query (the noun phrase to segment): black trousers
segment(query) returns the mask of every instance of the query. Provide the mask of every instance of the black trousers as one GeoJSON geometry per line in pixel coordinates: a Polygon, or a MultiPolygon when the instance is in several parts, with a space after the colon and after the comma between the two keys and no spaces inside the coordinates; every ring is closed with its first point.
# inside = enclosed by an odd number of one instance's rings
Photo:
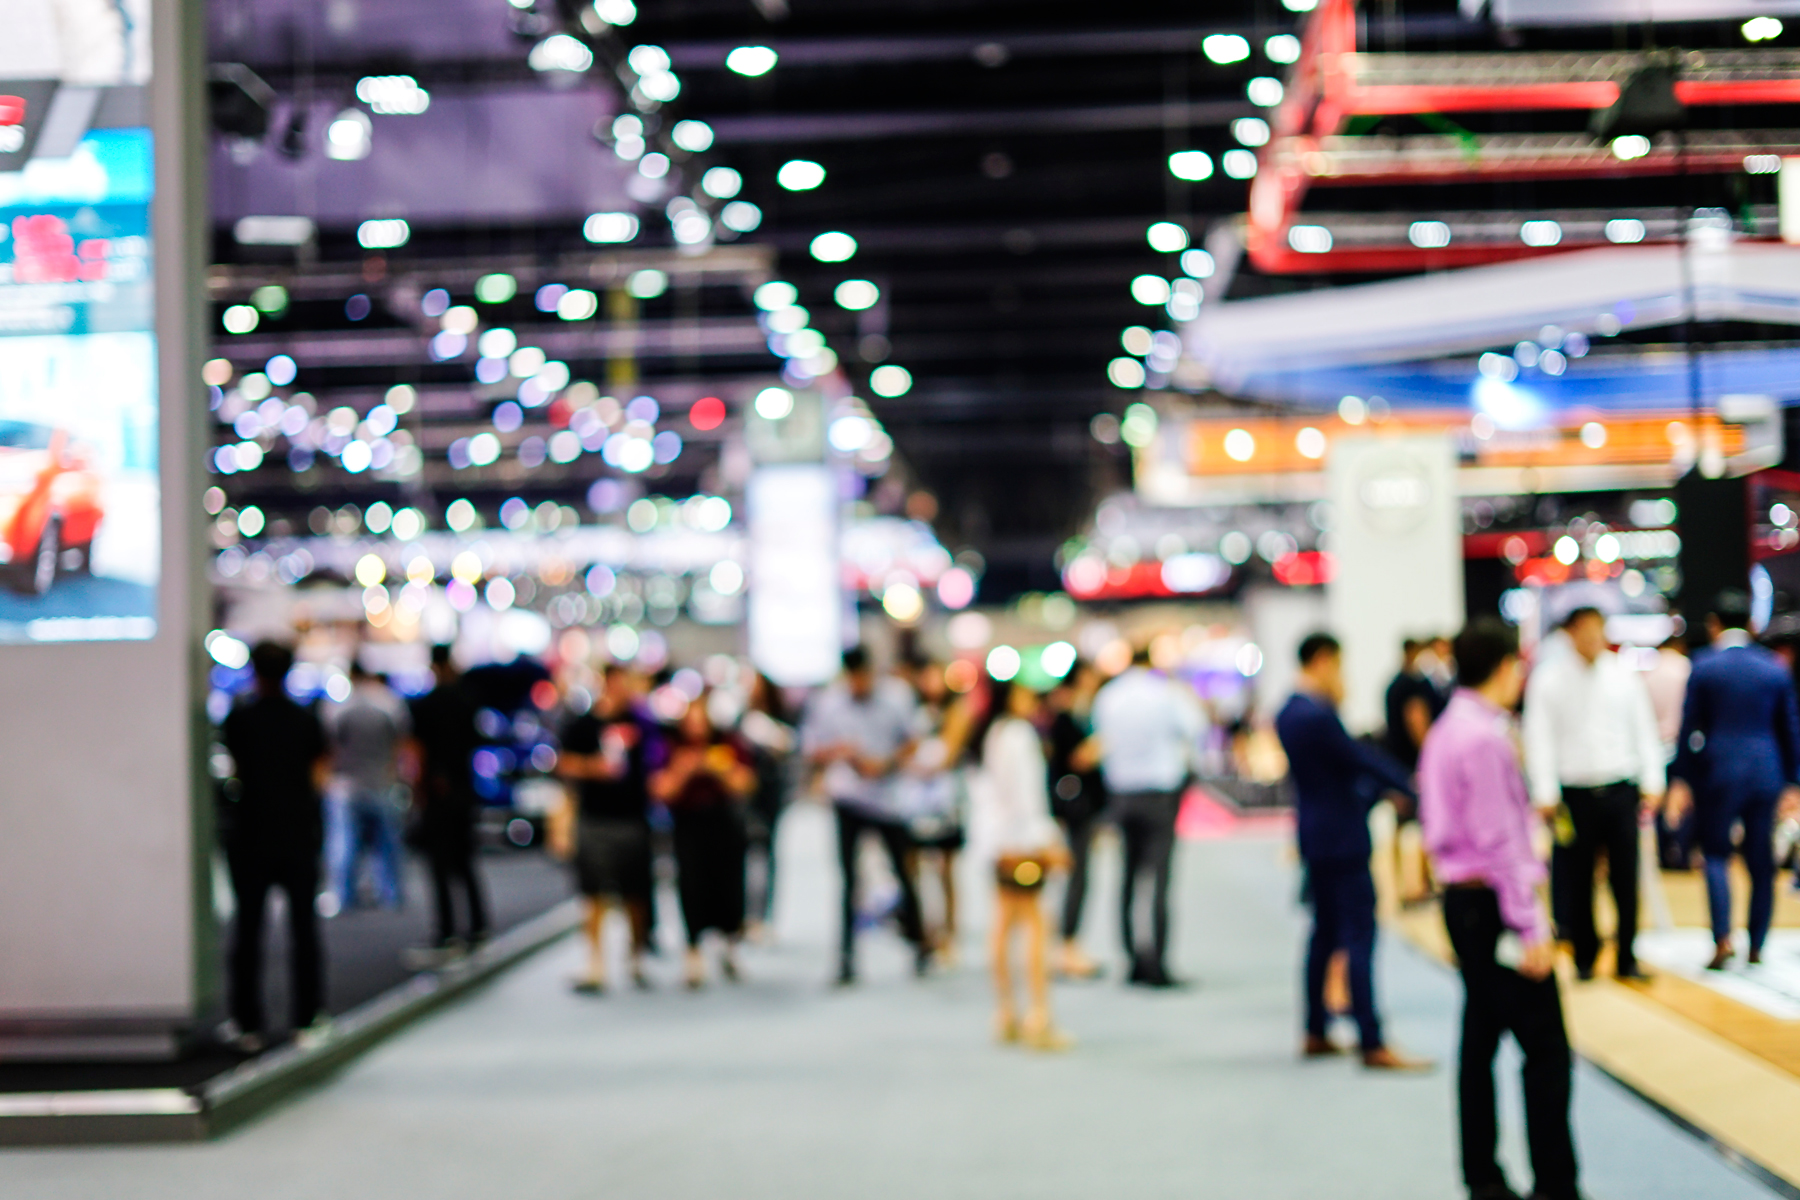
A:
{"type": "Polygon", "coordinates": [[[1381,1048],[1384,1043],[1374,996],[1373,969],[1377,929],[1375,890],[1367,860],[1307,862],[1309,898],[1315,918],[1305,962],[1306,1030],[1310,1036],[1324,1038],[1331,1018],[1323,997],[1330,959],[1339,948],[1346,951],[1348,962],[1348,979],[1361,1050],[1367,1052],[1381,1048]]]}
{"type": "Polygon", "coordinates": [[[228,848],[227,857],[237,909],[229,965],[231,1014],[244,1033],[263,1033],[267,1027],[263,994],[263,935],[270,890],[278,887],[285,893],[289,927],[291,1005],[290,1020],[295,1029],[310,1025],[324,1010],[322,951],[315,905],[320,883],[320,860],[316,846],[278,847],[242,844],[228,848]]]}
{"type": "Polygon", "coordinates": [[[1618,916],[1616,939],[1618,972],[1628,973],[1636,968],[1633,944],[1638,922],[1639,872],[1639,789],[1634,782],[1620,782],[1596,788],[1563,787],[1563,796],[1574,830],[1574,842],[1560,849],[1562,861],[1553,885],[1568,889],[1559,913],[1563,933],[1572,944],[1577,968],[1591,971],[1600,949],[1593,908],[1594,877],[1598,856],[1603,849],[1608,862],[1609,883],[1618,916]]]}
{"type": "Polygon", "coordinates": [[[1555,976],[1535,982],[1495,962],[1495,949],[1504,929],[1495,892],[1486,888],[1450,888],[1444,893],[1443,912],[1465,988],[1458,1081],[1463,1176],[1471,1192],[1506,1182],[1496,1159],[1498,1132],[1493,1062],[1503,1033],[1511,1032],[1523,1053],[1523,1090],[1529,1148],[1535,1182],[1533,1193],[1549,1200],[1576,1200],[1577,1167],[1570,1121],[1572,1060],[1555,976]]]}
{"type": "Polygon", "coordinates": [[[475,867],[475,838],[472,824],[467,820],[439,826],[427,824],[421,832],[434,886],[437,943],[442,947],[458,935],[453,891],[460,889],[464,894],[469,940],[485,937],[489,923],[483,888],[475,867]]]}
{"type": "Polygon", "coordinates": [[[1169,929],[1168,905],[1176,824],[1180,798],[1179,792],[1148,792],[1115,795],[1110,812],[1120,831],[1124,850],[1120,920],[1122,944],[1134,964],[1154,972],[1165,969],[1169,929]],[[1135,903],[1139,874],[1148,872],[1151,877],[1151,945],[1143,949],[1136,936],[1135,903]]]}
{"type": "Polygon", "coordinates": [[[863,833],[874,833],[883,845],[900,889],[900,901],[897,915],[903,935],[917,948],[922,946],[924,938],[920,905],[914,881],[906,865],[912,843],[903,823],[878,818],[843,802],[834,802],[837,822],[839,857],[842,880],[840,958],[842,968],[847,972],[853,968],[858,874],[857,854],[863,833]]]}
{"type": "Polygon", "coordinates": [[[1064,896],[1060,930],[1062,938],[1066,941],[1074,939],[1078,933],[1087,891],[1089,864],[1093,839],[1101,819],[1098,811],[1083,811],[1065,816],[1062,823],[1071,859],[1064,896]]]}

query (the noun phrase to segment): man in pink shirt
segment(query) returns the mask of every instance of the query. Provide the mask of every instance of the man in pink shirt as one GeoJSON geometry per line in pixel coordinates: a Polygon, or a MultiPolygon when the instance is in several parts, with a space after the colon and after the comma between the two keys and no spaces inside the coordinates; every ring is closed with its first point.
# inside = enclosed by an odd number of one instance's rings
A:
{"type": "Polygon", "coordinates": [[[1569,1120],[1572,1062],[1553,965],[1555,952],[1548,915],[1537,894],[1546,872],[1530,841],[1535,819],[1512,736],[1511,712],[1523,688],[1517,633],[1496,621],[1476,621],[1455,640],[1459,687],[1422,746],[1418,772],[1421,823],[1426,847],[1444,889],[1443,913],[1465,987],[1458,1083],[1463,1174],[1472,1200],[1517,1200],[1496,1160],[1497,1122],[1493,1061],[1502,1035],[1510,1030],[1524,1054],[1523,1086],[1534,1182],[1532,1200],[1578,1200],[1577,1169],[1569,1120]]]}

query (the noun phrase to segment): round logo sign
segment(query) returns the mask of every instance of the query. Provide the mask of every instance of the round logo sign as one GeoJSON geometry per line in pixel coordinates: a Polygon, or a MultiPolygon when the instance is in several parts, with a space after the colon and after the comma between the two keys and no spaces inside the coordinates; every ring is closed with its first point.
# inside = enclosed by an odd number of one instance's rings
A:
{"type": "Polygon", "coordinates": [[[1405,449],[1395,448],[1371,452],[1356,466],[1355,493],[1363,521],[1371,531],[1386,536],[1398,536],[1411,532],[1425,521],[1433,495],[1428,468],[1418,457],[1405,449]]]}

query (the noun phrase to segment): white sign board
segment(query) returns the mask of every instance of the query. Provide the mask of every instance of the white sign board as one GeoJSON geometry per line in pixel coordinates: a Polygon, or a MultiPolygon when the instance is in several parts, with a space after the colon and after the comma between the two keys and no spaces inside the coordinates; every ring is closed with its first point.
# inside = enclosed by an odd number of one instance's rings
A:
{"type": "Polygon", "coordinates": [[[1333,524],[1330,537],[1335,573],[1326,590],[1330,629],[1344,645],[1347,692],[1343,718],[1354,733],[1382,725],[1384,690],[1398,668],[1404,637],[1457,633],[1465,618],[1462,547],[1455,449],[1449,438],[1438,436],[1336,438],[1326,469],[1333,524]]]}
{"type": "Polygon", "coordinates": [[[843,609],[838,551],[838,489],[835,471],[825,465],[796,463],[758,467],[751,476],[746,495],[751,552],[748,604],[749,653],[757,668],[780,686],[810,686],[828,681],[838,672],[843,649],[842,630],[843,609]]]}

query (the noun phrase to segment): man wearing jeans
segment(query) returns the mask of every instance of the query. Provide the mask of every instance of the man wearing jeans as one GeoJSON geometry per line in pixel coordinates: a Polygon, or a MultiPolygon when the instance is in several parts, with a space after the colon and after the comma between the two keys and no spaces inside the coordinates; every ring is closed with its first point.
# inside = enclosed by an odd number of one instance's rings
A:
{"type": "Polygon", "coordinates": [[[1125,852],[1121,905],[1123,948],[1131,960],[1128,984],[1158,988],[1180,986],[1167,969],[1168,905],[1176,822],[1181,792],[1187,782],[1205,723],[1192,690],[1151,668],[1148,649],[1138,649],[1132,667],[1102,687],[1093,702],[1093,734],[1100,740],[1102,777],[1111,801],[1109,813],[1121,832],[1125,852]],[[1145,871],[1152,875],[1152,941],[1146,949],[1137,943],[1134,911],[1138,876],[1145,871]]]}
{"type": "Polygon", "coordinates": [[[1590,606],[1571,611],[1562,626],[1568,645],[1547,652],[1532,674],[1526,694],[1524,740],[1532,798],[1541,813],[1567,812],[1566,831],[1559,836],[1552,881],[1558,923],[1573,947],[1577,972],[1583,980],[1592,978],[1600,947],[1593,911],[1593,887],[1597,856],[1604,851],[1617,914],[1615,973],[1622,980],[1642,980],[1632,947],[1638,922],[1640,815],[1662,807],[1666,760],[1649,694],[1640,673],[1608,648],[1603,614],[1590,606]]]}
{"type": "Polygon", "coordinates": [[[1511,1031],[1524,1056],[1523,1087],[1535,1200],[1577,1200],[1577,1167],[1569,1119],[1572,1063],[1553,966],[1555,953],[1548,916],[1536,892],[1546,875],[1530,841],[1535,818],[1511,738],[1510,710],[1519,698],[1521,669],[1516,632],[1496,621],[1477,621],[1456,638],[1455,653],[1462,685],[1425,739],[1418,774],[1423,835],[1444,891],[1443,912],[1465,989],[1458,1085],[1463,1176],[1472,1200],[1517,1200],[1496,1160],[1497,1120],[1493,1060],[1503,1034],[1511,1031]]]}
{"type": "Polygon", "coordinates": [[[842,875],[839,986],[856,982],[854,958],[859,847],[864,833],[874,833],[883,844],[899,888],[898,918],[903,935],[913,946],[915,972],[923,976],[929,968],[929,948],[924,937],[919,901],[908,863],[912,844],[905,823],[897,813],[894,794],[895,775],[912,752],[916,731],[916,706],[911,688],[899,680],[879,677],[865,649],[857,645],[843,654],[843,679],[815,697],[803,723],[802,744],[808,765],[821,771],[823,787],[832,802],[837,821],[839,857],[842,875]]]}

